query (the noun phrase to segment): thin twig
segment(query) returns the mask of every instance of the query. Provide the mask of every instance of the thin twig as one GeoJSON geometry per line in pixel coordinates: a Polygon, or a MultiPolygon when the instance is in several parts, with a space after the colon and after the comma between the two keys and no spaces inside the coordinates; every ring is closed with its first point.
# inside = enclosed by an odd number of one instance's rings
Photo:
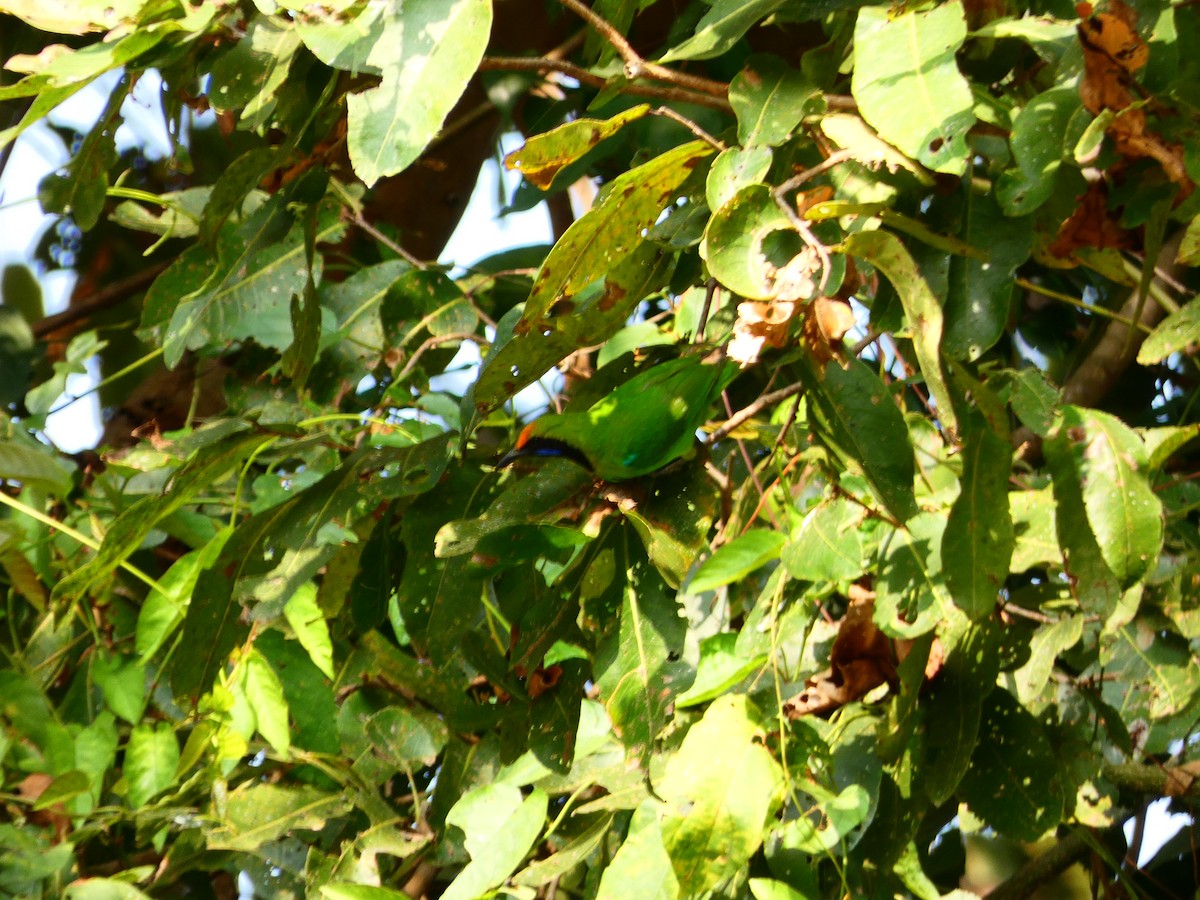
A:
{"type": "MultiPolygon", "coordinates": [[[[583,84],[600,89],[608,85],[607,79],[571,62],[543,57],[510,57],[490,56],[482,59],[478,67],[479,71],[528,71],[539,72],[554,71],[572,78],[583,84]]],[[[676,87],[664,87],[641,83],[630,83],[618,87],[619,93],[645,97],[661,101],[685,103],[703,106],[727,113],[732,113],[732,107],[727,99],[676,87]]]]}
{"type": "Polygon", "coordinates": [[[578,0],[558,0],[566,7],[581,17],[615,49],[623,61],[626,76],[632,81],[644,76],[723,99],[727,96],[729,86],[713,80],[675,71],[643,59],[622,34],[604,18],[578,0]]]}
{"type": "Polygon", "coordinates": [[[480,336],[473,333],[463,332],[456,332],[443,335],[433,336],[424,341],[413,353],[404,366],[396,376],[395,380],[400,383],[414,369],[421,356],[427,351],[441,344],[456,341],[464,341],[468,340],[479,344],[486,343],[480,336]]]}
{"type": "Polygon", "coordinates": [[[806,181],[853,157],[850,150],[841,150],[833,153],[821,163],[794,176],[773,190],[772,195],[777,207],[781,209],[792,225],[800,234],[806,243],[817,255],[821,263],[821,275],[818,290],[824,295],[831,268],[831,258],[825,246],[815,235],[808,224],[796,211],[793,205],[785,195],[796,189],[806,181]]]}
{"type": "Polygon", "coordinates": [[[794,190],[806,181],[823,173],[854,156],[852,151],[843,149],[834,152],[820,163],[799,173],[778,186],[775,190],[780,195],[794,190]]]}
{"type": "Polygon", "coordinates": [[[707,284],[705,298],[700,314],[697,326],[694,342],[699,342],[703,341],[707,323],[708,317],[711,311],[712,304],[718,285],[716,279],[710,277],[707,284]]]}
{"type": "Polygon", "coordinates": [[[869,346],[879,340],[882,332],[872,327],[868,331],[864,337],[853,345],[848,352],[849,356],[856,358],[869,346]]]}
{"type": "Polygon", "coordinates": [[[575,13],[587,23],[616,50],[626,64],[641,60],[640,56],[624,36],[610,23],[593,10],[577,0],[559,0],[563,5],[575,13]]]}
{"type": "Polygon", "coordinates": [[[712,146],[719,151],[724,151],[726,147],[723,142],[711,135],[692,120],[665,106],[661,106],[651,110],[651,114],[665,117],[682,125],[703,141],[712,146]]]}
{"type": "MultiPolygon", "coordinates": [[[[755,511],[763,508],[768,496],[743,440],[737,439],[736,443],[750,478],[761,499],[755,511]]],[[[772,526],[778,530],[779,524],[774,512],[769,506],[765,510],[772,526]]],[[[727,414],[732,414],[732,407],[728,398],[728,394],[723,392],[722,397],[727,414]]]]}
{"type": "Polygon", "coordinates": [[[1003,602],[1001,606],[1002,611],[1015,616],[1024,618],[1044,624],[1056,624],[1060,619],[1032,610],[1030,610],[1010,602],[1003,602]]]}
{"type": "Polygon", "coordinates": [[[768,406],[794,396],[804,389],[804,382],[797,382],[778,390],[761,396],[751,404],[734,414],[708,437],[707,444],[713,444],[727,436],[736,428],[768,406]]]}
{"type": "Polygon", "coordinates": [[[367,220],[363,216],[361,212],[356,210],[348,217],[354,225],[391,250],[415,268],[423,270],[429,268],[427,264],[418,259],[395,241],[383,233],[367,220]]]}

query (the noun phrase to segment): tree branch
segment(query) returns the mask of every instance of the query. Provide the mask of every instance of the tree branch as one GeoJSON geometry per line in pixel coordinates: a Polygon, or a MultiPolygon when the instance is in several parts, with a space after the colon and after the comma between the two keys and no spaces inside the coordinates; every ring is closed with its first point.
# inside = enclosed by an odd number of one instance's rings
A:
{"type": "MultiPolygon", "coordinates": [[[[989,900],[1024,900],[1032,895],[1041,887],[1051,881],[1090,853],[1096,840],[1103,840],[1102,836],[1080,828],[1062,838],[1045,852],[1031,859],[1012,876],[992,890],[988,895],[989,900]]],[[[1121,832],[1119,825],[1110,829],[1105,834],[1121,832]]]]}
{"type": "Polygon", "coordinates": [[[1194,763],[1175,766],[1135,763],[1106,764],[1102,769],[1102,776],[1120,789],[1139,794],[1160,797],[1200,797],[1200,766],[1194,763]]]}
{"type": "Polygon", "coordinates": [[[708,437],[707,443],[713,444],[727,436],[741,424],[751,418],[764,408],[787,399],[803,390],[804,382],[797,382],[783,388],[761,396],[751,404],[734,414],[708,437]]]}
{"type": "Polygon", "coordinates": [[[581,17],[614,48],[623,61],[626,75],[632,81],[642,77],[648,77],[722,99],[728,95],[728,85],[717,81],[676,71],[644,60],[620,32],[593,10],[578,0],[558,0],[566,7],[581,17]]]}
{"type": "Polygon", "coordinates": [[[73,303],[63,312],[48,316],[35,323],[32,327],[33,334],[40,339],[48,338],[78,321],[118,305],[130,296],[147,287],[169,266],[171,262],[163,262],[150,267],[124,279],[113,283],[78,301],[73,303]]]}
{"type": "MultiPolygon", "coordinates": [[[[607,79],[571,62],[543,57],[491,57],[483,57],[478,70],[557,72],[601,90],[609,83],[607,79]]],[[[620,93],[650,98],[662,101],[688,103],[703,106],[727,113],[732,113],[732,108],[727,99],[680,88],[631,83],[618,87],[620,93]]]]}

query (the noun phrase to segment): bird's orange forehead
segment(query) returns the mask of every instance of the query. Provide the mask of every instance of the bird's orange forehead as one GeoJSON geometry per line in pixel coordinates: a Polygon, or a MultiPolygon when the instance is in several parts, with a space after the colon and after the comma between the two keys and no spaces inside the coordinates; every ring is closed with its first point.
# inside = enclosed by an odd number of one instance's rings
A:
{"type": "Polygon", "coordinates": [[[516,441],[515,449],[519,450],[523,448],[532,437],[535,423],[528,423],[521,431],[516,441]]]}

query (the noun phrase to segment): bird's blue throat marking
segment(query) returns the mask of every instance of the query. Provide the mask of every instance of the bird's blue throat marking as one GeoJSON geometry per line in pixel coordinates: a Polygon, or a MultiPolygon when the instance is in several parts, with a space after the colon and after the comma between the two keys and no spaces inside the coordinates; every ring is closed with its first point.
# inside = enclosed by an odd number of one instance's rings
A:
{"type": "Polygon", "coordinates": [[[577,448],[557,439],[538,436],[528,439],[523,446],[510,452],[498,463],[499,467],[503,467],[522,457],[557,457],[569,459],[591,472],[592,465],[584,453],[577,448]]]}

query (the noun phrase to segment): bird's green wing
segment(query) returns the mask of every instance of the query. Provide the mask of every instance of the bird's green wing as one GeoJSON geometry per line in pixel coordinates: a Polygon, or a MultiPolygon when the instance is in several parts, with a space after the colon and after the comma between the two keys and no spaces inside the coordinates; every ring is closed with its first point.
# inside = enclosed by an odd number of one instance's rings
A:
{"type": "Polygon", "coordinates": [[[693,446],[697,429],[706,421],[712,401],[736,374],[737,368],[731,364],[704,364],[694,357],[682,357],[640,373],[583,413],[588,422],[587,435],[576,442],[594,463],[596,474],[612,482],[653,472],[688,452],[693,446]]]}

